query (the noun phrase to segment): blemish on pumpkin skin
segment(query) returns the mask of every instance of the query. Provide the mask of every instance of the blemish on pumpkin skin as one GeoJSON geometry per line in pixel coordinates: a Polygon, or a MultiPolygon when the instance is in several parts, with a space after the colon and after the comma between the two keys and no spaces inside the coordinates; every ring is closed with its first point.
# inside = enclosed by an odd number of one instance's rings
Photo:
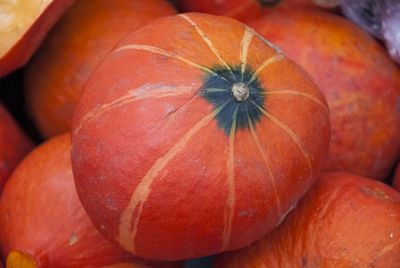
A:
{"type": "Polygon", "coordinates": [[[69,245],[71,246],[75,244],[78,240],[78,236],[74,233],[73,233],[70,238],[69,245]]]}
{"type": "Polygon", "coordinates": [[[385,193],[381,191],[378,189],[371,189],[367,187],[363,187],[359,190],[365,195],[367,195],[372,196],[378,199],[388,201],[393,201],[392,198],[385,193]]]}
{"type": "Polygon", "coordinates": [[[306,267],[307,263],[307,258],[303,256],[302,259],[302,267],[306,267]]]}

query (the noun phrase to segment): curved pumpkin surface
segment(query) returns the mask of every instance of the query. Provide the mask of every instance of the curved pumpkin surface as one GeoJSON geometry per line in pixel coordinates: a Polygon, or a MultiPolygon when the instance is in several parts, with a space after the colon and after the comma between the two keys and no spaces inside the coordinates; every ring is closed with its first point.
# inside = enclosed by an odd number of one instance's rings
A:
{"type": "Polygon", "coordinates": [[[160,19],[127,36],[101,63],[89,80],[75,111],[72,129],[72,159],[74,175],[79,195],[86,210],[101,232],[127,250],[140,256],[152,259],[185,259],[208,255],[245,246],[271,230],[306,191],[318,173],[321,161],[327,151],[329,136],[329,113],[324,97],[309,77],[298,67],[286,58],[279,50],[242,23],[229,18],[203,14],[189,13],[160,19]]]}
{"type": "Polygon", "coordinates": [[[400,150],[400,71],[384,49],[378,42],[361,29],[346,19],[324,12],[312,10],[280,10],[248,23],[258,32],[282,49],[293,60],[301,66],[309,73],[325,95],[327,99],[331,114],[331,138],[328,159],[324,164],[323,171],[344,171],[384,181],[397,160],[400,150]]]}
{"type": "Polygon", "coordinates": [[[265,267],[283,268],[290,267],[386,267],[400,267],[400,243],[398,238],[400,234],[400,194],[390,187],[378,181],[346,173],[338,172],[324,174],[312,187],[298,205],[288,216],[283,223],[263,238],[257,241],[250,246],[236,251],[222,254],[215,258],[214,267],[223,268],[242,268],[265,267]]]}
{"type": "Polygon", "coordinates": [[[25,99],[42,136],[48,138],[69,131],[74,107],[82,92],[84,86],[90,75],[109,50],[111,50],[122,37],[131,31],[139,28],[159,17],[175,14],[175,9],[165,0],[116,0],[112,1],[106,0],[86,0],[76,2],[60,20],[51,31],[38,51],[28,65],[24,79],[25,99]]]}

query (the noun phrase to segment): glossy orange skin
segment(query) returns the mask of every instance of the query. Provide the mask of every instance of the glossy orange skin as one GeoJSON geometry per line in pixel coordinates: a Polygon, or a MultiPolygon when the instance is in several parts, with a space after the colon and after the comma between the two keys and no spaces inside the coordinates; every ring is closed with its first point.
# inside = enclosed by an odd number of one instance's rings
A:
{"type": "Polygon", "coordinates": [[[365,32],[349,21],[337,16],[319,11],[303,10],[295,11],[277,11],[262,18],[249,23],[257,31],[282,49],[288,57],[292,59],[300,65],[311,75],[326,97],[330,108],[332,130],[329,156],[324,167],[324,171],[345,171],[380,180],[386,179],[400,152],[400,72],[398,66],[393,62],[380,44],[365,32]]]}
{"type": "Polygon", "coordinates": [[[0,193],[3,188],[5,183],[10,175],[14,169],[26,154],[33,148],[33,144],[30,140],[20,128],[2,104],[0,102],[0,193]]]}
{"type": "Polygon", "coordinates": [[[400,267],[400,244],[398,239],[400,235],[400,194],[392,188],[378,181],[346,173],[338,172],[334,173],[327,173],[320,179],[316,183],[288,216],[283,223],[265,237],[246,248],[233,252],[220,255],[215,258],[214,267],[223,268],[287,267],[363,267],[390,268],[400,267]]]}
{"type": "Polygon", "coordinates": [[[264,12],[268,12],[276,8],[290,9],[295,8],[321,8],[312,2],[312,0],[283,0],[275,5],[271,6],[272,7],[267,6],[263,7],[258,0],[204,0],[200,1],[196,0],[180,0],[180,6],[183,11],[188,12],[202,12],[212,14],[232,17],[240,20],[246,22],[261,16],[264,12]]]}
{"type": "Polygon", "coordinates": [[[175,14],[175,9],[165,0],[116,0],[112,1],[106,0],[87,0],[83,1],[76,1],[75,5],[65,14],[52,30],[37,53],[28,66],[25,75],[24,84],[26,101],[40,132],[45,139],[70,130],[70,125],[74,107],[88,78],[107,52],[127,33],[140,27],[159,17],[175,14]]]}
{"type": "Polygon", "coordinates": [[[78,193],[87,212],[102,233],[129,251],[148,259],[181,259],[194,258],[243,247],[261,237],[275,226],[306,191],[314,180],[327,149],[329,137],[329,114],[324,97],[309,77],[297,66],[245,25],[230,18],[197,13],[189,13],[159,19],[125,37],[98,67],[89,80],[75,110],[72,128],[72,164],[78,193]],[[241,62],[245,62],[255,70],[268,60],[280,58],[260,71],[258,75],[264,89],[269,94],[264,103],[270,113],[293,131],[293,135],[264,115],[252,129],[240,129],[228,136],[216,123],[214,106],[201,96],[204,76],[209,74],[204,69],[224,63],[234,66],[241,62]],[[248,46],[247,62],[244,58],[243,36],[253,33],[248,46]],[[296,94],[277,94],[282,89],[297,90],[296,94]],[[303,152],[295,141],[296,137],[307,152],[303,152]],[[314,100],[301,95],[314,96],[314,100]],[[221,32],[227,33],[221,39],[221,32]]]}
{"type": "MultiPolygon", "coordinates": [[[[0,243],[3,256],[7,257],[12,250],[16,250],[32,256],[39,267],[55,267],[59,268],[66,267],[100,267],[106,265],[129,260],[144,263],[150,263],[126,252],[103,237],[94,226],[80,204],[73,180],[70,157],[70,134],[65,134],[54,138],[34,149],[16,168],[5,187],[0,200],[0,243]]],[[[153,267],[159,267],[157,263],[153,267]]]]}
{"type": "Polygon", "coordinates": [[[0,77],[4,76],[24,65],[34,53],[46,36],[49,31],[61,16],[74,2],[74,0],[53,0],[33,24],[7,54],[0,58],[0,77]]]}

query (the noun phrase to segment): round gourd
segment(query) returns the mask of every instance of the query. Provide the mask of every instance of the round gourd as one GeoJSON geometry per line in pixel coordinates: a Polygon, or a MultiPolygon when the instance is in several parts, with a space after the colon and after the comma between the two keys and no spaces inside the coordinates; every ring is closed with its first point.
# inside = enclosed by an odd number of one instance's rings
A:
{"type": "Polygon", "coordinates": [[[213,267],[218,268],[292,267],[322,267],[326,268],[347,267],[374,267],[391,268],[400,267],[400,244],[398,239],[400,235],[400,194],[392,188],[378,181],[342,172],[325,173],[312,187],[294,210],[289,214],[281,225],[267,235],[250,246],[234,252],[221,254],[215,258],[213,267]]]}
{"type": "Polygon", "coordinates": [[[90,78],[75,110],[72,128],[72,164],[77,189],[84,207],[100,231],[128,251],[149,259],[185,259],[208,255],[245,246],[264,235],[281,221],[314,181],[327,150],[329,138],[329,112],[324,97],[309,77],[275,47],[245,25],[231,18],[192,13],[162,18],[128,35],[105,58],[90,78]]]}

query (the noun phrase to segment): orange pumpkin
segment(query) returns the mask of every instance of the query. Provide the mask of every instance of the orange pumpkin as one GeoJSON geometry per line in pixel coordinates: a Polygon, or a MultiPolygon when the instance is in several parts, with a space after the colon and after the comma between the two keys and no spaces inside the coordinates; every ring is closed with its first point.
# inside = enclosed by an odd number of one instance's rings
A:
{"type": "Polygon", "coordinates": [[[314,10],[288,10],[272,12],[264,17],[249,23],[257,31],[272,42],[277,45],[292,59],[300,65],[311,75],[326,97],[330,108],[332,132],[328,158],[323,169],[329,171],[345,171],[372,178],[382,180],[387,177],[391,169],[395,164],[400,151],[400,72],[398,66],[394,63],[380,44],[369,35],[351,22],[345,19],[335,15],[314,10]]]}
{"type": "Polygon", "coordinates": [[[223,268],[284,267],[322,267],[326,268],[347,267],[381,267],[390,268],[400,267],[400,244],[398,239],[400,235],[400,194],[390,187],[378,181],[345,173],[327,173],[316,183],[288,216],[281,225],[260,240],[248,247],[237,251],[220,255],[215,258],[214,267],[223,268]]]}
{"type": "Polygon", "coordinates": [[[30,140],[25,134],[19,127],[12,117],[0,102],[0,193],[3,188],[5,183],[12,172],[17,165],[28,152],[33,148],[33,144],[30,140]]]}
{"type": "Polygon", "coordinates": [[[179,4],[182,10],[186,12],[201,12],[232,17],[245,22],[249,20],[254,19],[261,16],[264,12],[268,12],[276,8],[287,8],[291,9],[296,8],[322,8],[315,4],[316,0],[200,0],[202,1],[194,0],[180,0],[179,4]]]}
{"type": "Polygon", "coordinates": [[[175,14],[173,7],[164,0],[112,0],[86,0],[78,2],[65,14],[52,30],[26,69],[24,82],[25,92],[25,98],[34,120],[42,136],[46,138],[69,131],[74,106],[81,94],[83,87],[91,73],[109,50],[128,32],[139,28],[154,19],[163,16],[175,14]]]}
{"type": "Polygon", "coordinates": [[[70,135],[66,134],[54,138],[34,149],[16,168],[5,187],[0,200],[0,242],[3,256],[7,257],[6,267],[11,268],[36,268],[91,267],[96,268],[111,264],[130,260],[149,265],[149,267],[182,267],[179,263],[153,263],[141,259],[126,252],[110,242],[99,233],[81,206],[75,187],[72,174],[70,156],[70,135]]]}
{"type": "Polygon", "coordinates": [[[0,3],[0,16],[1,20],[0,27],[0,77],[6,75],[25,64],[39,46],[48,32],[66,10],[73,4],[74,0],[2,0],[0,3]]]}
{"type": "Polygon", "coordinates": [[[130,252],[149,259],[180,259],[193,258],[242,247],[261,237],[275,226],[306,191],[314,180],[327,149],[329,137],[329,112],[323,96],[311,79],[276,48],[247,26],[231,18],[192,13],[162,18],[130,34],[109,53],[90,78],[75,111],[72,127],[72,164],[78,193],[87,212],[102,233],[130,252]]]}

